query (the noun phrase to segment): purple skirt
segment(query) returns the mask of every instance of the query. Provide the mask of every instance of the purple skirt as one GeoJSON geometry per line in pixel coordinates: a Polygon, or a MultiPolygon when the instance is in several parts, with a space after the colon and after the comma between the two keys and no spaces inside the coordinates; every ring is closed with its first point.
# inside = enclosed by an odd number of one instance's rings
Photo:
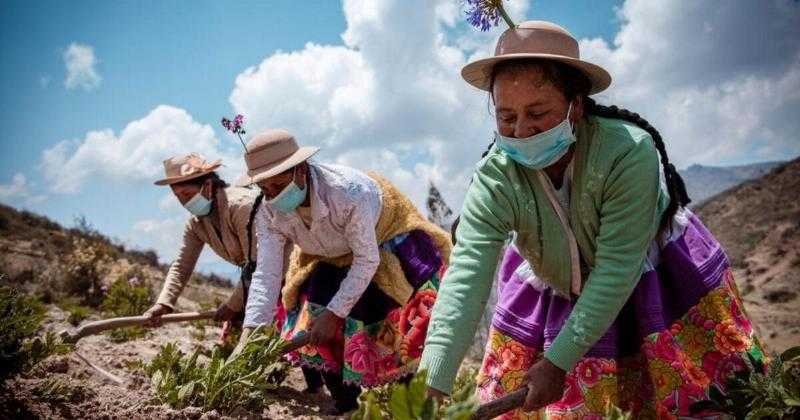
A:
{"type": "MultiPolygon", "coordinates": [[[[689,415],[690,403],[707,398],[709,387],[712,383],[724,388],[727,376],[743,367],[747,352],[761,358],[762,350],[743,311],[726,255],[720,245],[697,217],[686,209],[676,216],[672,233],[665,243],[651,245],[643,273],[631,296],[607,332],[588,352],[568,375],[563,399],[544,410],[550,418],[571,418],[601,416],[608,402],[641,416],[655,415],[660,418],[689,415]]],[[[520,378],[551,344],[564,325],[574,306],[573,302],[559,295],[537,278],[528,264],[512,247],[507,251],[499,271],[498,297],[482,369],[478,379],[479,397],[482,401],[498,398],[521,386],[520,378]]],[[[521,411],[509,413],[508,418],[523,418],[521,411]]]]}

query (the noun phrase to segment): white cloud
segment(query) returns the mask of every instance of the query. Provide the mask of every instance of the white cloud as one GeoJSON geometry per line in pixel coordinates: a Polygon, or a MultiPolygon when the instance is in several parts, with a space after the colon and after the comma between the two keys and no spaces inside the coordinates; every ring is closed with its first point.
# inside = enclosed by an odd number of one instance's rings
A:
{"type": "MultiPolygon", "coordinates": [[[[502,27],[483,34],[465,27],[463,11],[451,1],[402,0],[346,0],[343,4],[347,27],[342,36],[344,47],[308,44],[301,50],[275,53],[239,75],[229,99],[236,111],[247,115],[251,134],[272,126],[290,128],[302,143],[321,145],[325,150],[319,159],[345,163],[364,169],[378,169],[411,194],[418,206],[424,202],[420,187],[430,178],[439,185],[445,198],[457,209],[474,164],[485,149],[493,129],[486,94],[471,88],[460,78],[460,68],[468,61],[491,54],[502,27]]],[[[615,79],[612,89],[598,98],[600,102],[621,104],[645,116],[662,132],[674,161],[681,166],[693,163],[719,164],[768,159],[786,159],[800,152],[796,114],[799,103],[800,12],[797,3],[786,0],[765,2],[695,2],[688,0],[661,2],[628,0],[619,8],[620,29],[612,45],[600,39],[581,39],[582,55],[607,67],[615,79]]],[[[512,2],[509,8],[515,20],[523,21],[529,7],[528,2],[512,2]]]]}
{"type": "Polygon", "coordinates": [[[33,193],[34,185],[28,180],[24,174],[20,173],[13,174],[10,184],[0,184],[0,200],[9,204],[17,206],[24,205],[33,205],[45,201],[47,197],[45,195],[33,193]]]}
{"type": "MultiPolygon", "coordinates": [[[[460,70],[473,49],[490,50],[502,27],[487,34],[468,31],[475,36],[450,41],[445,31],[458,35],[464,33],[464,26],[452,27],[463,20],[463,10],[450,1],[393,1],[350,0],[343,2],[347,28],[342,35],[344,46],[328,46],[308,44],[300,51],[274,53],[256,66],[247,69],[237,77],[230,101],[236,111],[248,116],[249,132],[254,133],[273,126],[289,128],[302,143],[324,146],[320,160],[344,162],[362,169],[377,169],[409,191],[415,189],[413,195],[418,206],[425,200],[416,185],[426,185],[429,177],[447,174],[453,182],[441,186],[446,198],[461,196],[469,178],[470,162],[475,162],[486,145],[491,121],[485,107],[486,96],[477,92],[460,79],[460,70]]],[[[528,6],[523,2],[511,2],[514,16],[522,16],[528,6]]]]}
{"type": "MultiPolygon", "coordinates": [[[[140,220],[133,225],[127,237],[127,241],[141,249],[155,249],[161,263],[169,264],[177,257],[181,244],[185,223],[189,216],[187,212],[180,213],[175,210],[174,216],[165,218],[140,220]]],[[[235,280],[237,268],[216,255],[210,247],[206,246],[197,262],[196,271],[207,273],[213,272],[235,280]]]]}
{"type": "Polygon", "coordinates": [[[581,40],[581,51],[583,56],[606,67],[614,78],[611,89],[600,96],[600,102],[623,105],[648,118],[662,133],[672,158],[681,166],[693,163],[720,164],[791,158],[800,153],[800,141],[796,135],[800,125],[796,117],[800,103],[800,4],[786,0],[759,2],[678,1],[662,2],[627,0],[618,12],[622,25],[611,46],[601,39],[581,40]]]}
{"type": "Polygon", "coordinates": [[[88,91],[96,88],[100,85],[102,78],[97,71],[96,66],[98,61],[95,55],[93,46],[72,42],[68,47],[63,54],[63,58],[66,68],[67,75],[64,84],[67,89],[74,89],[79,87],[88,91]]]}
{"type": "Polygon", "coordinates": [[[143,118],[129,123],[118,135],[111,129],[91,131],[81,140],[62,141],[43,152],[41,166],[44,175],[54,192],[71,193],[79,191],[82,185],[90,179],[94,182],[154,181],[163,175],[163,160],[171,156],[193,152],[200,153],[210,160],[222,158],[225,165],[219,172],[229,180],[241,173],[243,163],[241,157],[225,151],[209,125],[196,122],[185,110],[161,104],[143,118]]]}

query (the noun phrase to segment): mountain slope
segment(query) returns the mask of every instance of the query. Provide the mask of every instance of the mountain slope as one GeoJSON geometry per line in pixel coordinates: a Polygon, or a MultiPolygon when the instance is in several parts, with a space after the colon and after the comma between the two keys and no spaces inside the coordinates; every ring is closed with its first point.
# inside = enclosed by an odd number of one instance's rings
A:
{"type": "Polygon", "coordinates": [[[693,201],[692,208],[700,205],[710,198],[743,182],[763,176],[771,170],[786,162],[763,162],[749,165],[718,167],[699,165],[693,165],[679,172],[686,183],[687,190],[693,201]]]}
{"type": "Polygon", "coordinates": [[[737,281],[748,311],[761,336],[772,350],[781,350],[800,343],[800,292],[800,207],[800,158],[781,165],[762,177],[741,184],[710,199],[695,210],[711,231],[724,246],[732,262],[737,281]]]}

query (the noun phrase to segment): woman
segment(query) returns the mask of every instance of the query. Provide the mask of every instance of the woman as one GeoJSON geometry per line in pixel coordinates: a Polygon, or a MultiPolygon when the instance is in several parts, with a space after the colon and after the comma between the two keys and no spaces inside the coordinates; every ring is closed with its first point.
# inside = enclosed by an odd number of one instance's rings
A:
{"type": "Polygon", "coordinates": [[[446,265],[451,246],[447,233],[426,220],[406,197],[384,179],[374,174],[367,175],[351,168],[307,161],[319,148],[298,146],[293,136],[285,130],[270,130],[255,137],[248,143],[245,157],[248,170],[240,184],[256,184],[264,194],[264,203],[258,207],[255,223],[258,241],[258,257],[246,310],[243,338],[254,328],[270,323],[278,300],[288,313],[282,336],[288,340],[307,330],[311,344],[287,356],[295,364],[320,371],[335,402],[335,414],[341,414],[356,409],[361,386],[372,387],[404,378],[416,370],[421,352],[431,307],[436,296],[439,271],[446,265]]]}
{"type": "Polygon", "coordinates": [[[497,131],[494,142],[479,165],[465,200],[456,234],[457,242],[434,309],[421,365],[428,370],[429,393],[436,395],[449,392],[455,375],[481,315],[496,269],[500,276],[499,297],[478,382],[480,401],[496,399],[524,386],[528,389],[524,407],[506,414],[506,418],[576,418],[602,416],[611,403],[640,417],[672,418],[689,415],[689,405],[706,398],[711,385],[723,386],[730,373],[742,368],[748,353],[760,359],[761,349],[744,314],[727,259],[719,244],[688,209],[684,184],[668,157],[660,134],[638,115],[613,107],[598,106],[589,96],[605,89],[612,81],[606,70],[578,58],[578,43],[565,29],[548,22],[526,22],[500,36],[495,56],[468,64],[461,73],[469,83],[490,92],[496,108],[497,131]],[[510,233],[513,240],[501,264],[501,252],[510,233]]]}
{"type": "MultiPolygon", "coordinates": [[[[158,325],[162,315],[173,311],[177,300],[190,278],[203,247],[208,244],[219,257],[241,268],[243,282],[248,282],[255,257],[254,235],[250,234],[249,218],[256,196],[253,191],[242,188],[231,187],[217,175],[216,170],[222,165],[220,161],[209,162],[196,153],[183,156],[170,158],[164,161],[166,178],[156,181],[155,185],[168,185],[177,199],[191,215],[184,228],[183,242],[176,260],[171,264],[161,292],[156,302],[144,315],[150,318],[151,325],[158,325]]],[[[240,281],[227,301],[218,307],[215,320],[228,321],[237,313],[243,311],[243,289],[240,281]]]]}

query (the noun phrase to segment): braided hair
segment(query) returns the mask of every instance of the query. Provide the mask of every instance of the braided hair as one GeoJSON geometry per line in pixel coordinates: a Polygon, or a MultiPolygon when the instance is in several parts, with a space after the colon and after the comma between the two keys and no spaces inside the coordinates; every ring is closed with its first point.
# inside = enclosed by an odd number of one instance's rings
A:
{"type": "MultiPolygon", "coordinates": [[[[662,136],[649,122],[636,113],[614,106],[606,106],[598,104],[587,96],[592,84],[585,75],[573,67],[561,63],[548,60],[532,59],[518,59],[502,62],[496,65],[493,70],[489,91],[492,92],[496,75],[502,72],[522,72],[534,69],[539,71],[542,77],[542,81],[550,82],[565,95],[566,99],[570,102],[579,97],[583,98],[585,114],[614,119],[620,119],[633,124],[648,132],[652,138],[660,157],[660,161],[663,168],[670,202],[661,219],[658,234],[661,235],[667,228],[671,227],[671,222],[680,207],[684,207],[691,202],[683,180],[674,165],[670,163],[662,136]]],[[[460,218],[456,218],[451,229],[451,236],[455,244],[455,231],[460,218]]],[[[487,150],[482,153],[482,158],[488,154],[494,143],[493,139],[487,150]]]]}

